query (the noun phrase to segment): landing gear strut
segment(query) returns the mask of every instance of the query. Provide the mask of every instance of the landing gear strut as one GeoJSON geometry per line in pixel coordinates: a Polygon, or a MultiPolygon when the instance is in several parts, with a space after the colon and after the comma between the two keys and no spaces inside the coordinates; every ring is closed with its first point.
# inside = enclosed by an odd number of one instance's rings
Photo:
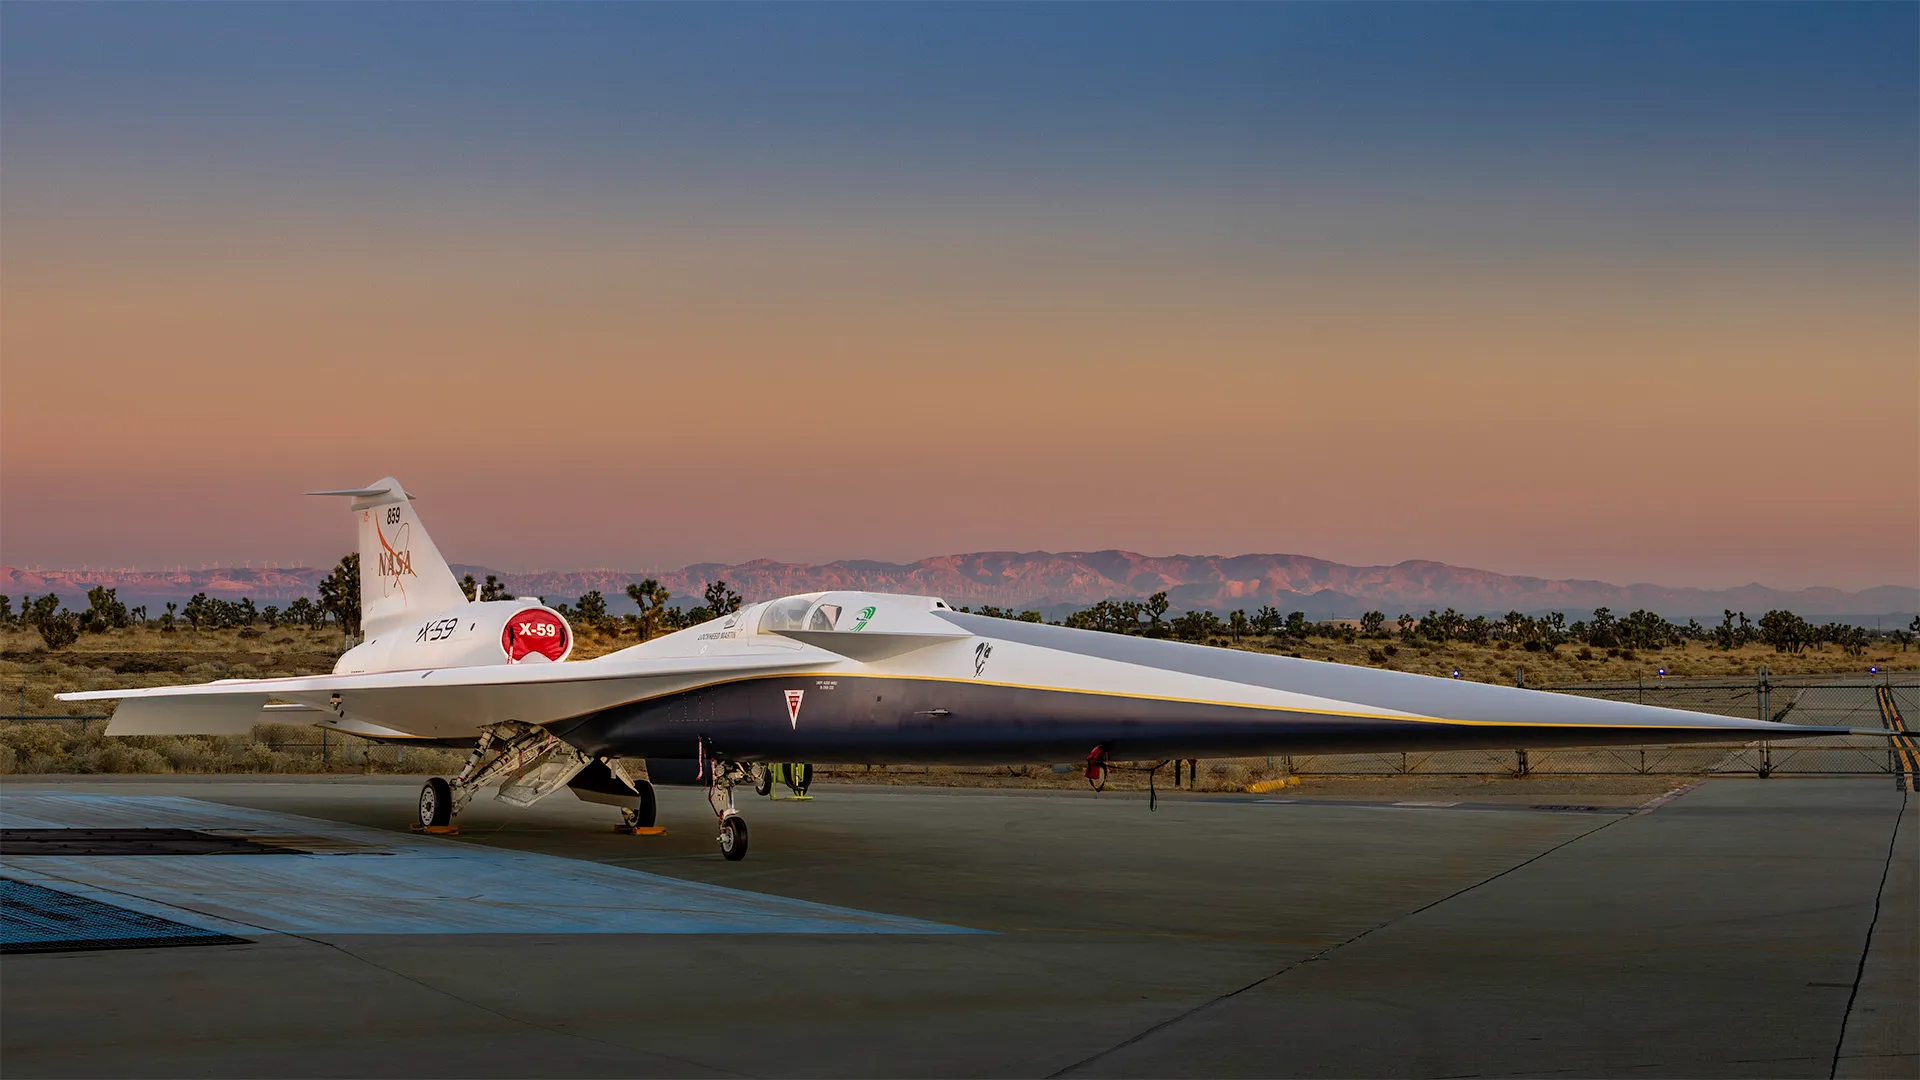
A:
{"type": "Polygon", "coordinates": [[[453,833],[455,817],[484,785],[504,780],[497,797],[511,805],[526,806],[565,784],[595,759],[566,744],[542,727],[517,721],[506,721],[485,727],[459,775],[451,779],[430,778],[420,791],[417,827],[423,831],[453,833]],[[499,751],[489,760],[489,751],[499,751]]]}
{"type": "Polygon", "coordinates": [[[755,777],[746,766],[708,757],[706,763],[708,774],[708,797],[718,822],[718,840],[723,857],[730,862],[745,859],[748,847],[748,831],[746,823],[733,806],[732,788],[737,784],[751,783],[755,777]]]}

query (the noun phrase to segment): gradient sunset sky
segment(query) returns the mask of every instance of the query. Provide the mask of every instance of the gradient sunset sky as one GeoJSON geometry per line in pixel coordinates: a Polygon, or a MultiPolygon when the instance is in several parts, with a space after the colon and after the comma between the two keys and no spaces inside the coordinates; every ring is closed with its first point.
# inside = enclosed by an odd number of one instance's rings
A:
{"type": "Polygon", "coordinates": [[[650,567],[752,558],[900,560],[983,549],[1295,552],[1359,564],[1427,558],[1515,573],[1695,586],[1920,584],[1920,8],[1912,4],[1192,5],[6,4],[0,24],[0,561],[47,567],[329,562],[353,542],[340,505],[296,493],[400,476],[448,557],[505,568],[650,567]]]}

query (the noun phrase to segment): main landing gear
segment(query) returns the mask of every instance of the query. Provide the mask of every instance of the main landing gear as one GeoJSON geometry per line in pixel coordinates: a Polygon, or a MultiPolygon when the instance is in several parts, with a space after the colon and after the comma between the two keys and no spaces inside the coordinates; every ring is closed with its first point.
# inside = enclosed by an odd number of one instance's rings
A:
{"type": "MultiPolygon", "coordinates": [[[[649,780],[629,770],[626,759],[591,757],[537,726],[511,720],[487,726],[459,775],[450,779],[432,777],[420,788],[416,831],[455,834],[457,815],[484,785],[500,782],[496,798],[515,806],[527,806],[564,786],[584,800],[617,806],[621,812],[620,832],[657,833],[657,798],[649,780]]],[[[716,816],[718,845],[725,860],[737,862],[746,856],[749,843],[748,826],[733,804],[733,787],[756,782],[755,771],[742,763],[714,757],[704,739],[700,745],[700,778],[706,782],[709,802],[716,816]]]]}
{"type": "Polygon", "coordinates": [[[498,799],[514,806],[527,807],[566,786],[586,801],[606,802],[621,809],[624,830],[653,830],[657,807],[652,785],[616,759],[598,759],[572,747],[540,726],[507,720],[485,727],[460,773],[451,779],[431,778],[420,789],[417,831],[447,834],[457,833],[456,816],[482,787],[499,781],[498,799]]]}
{"type": "Polygon", "coordinates": [[[430,778],[422,787],[418,807],[418,831],[456,834],[455,818],[482,785],[505,777],[509,782],[558,756],[580,758],[579,754],[546,731],[533,725],[510,721],[486,727],[460,773],[450,780],[437,777],[430,778]],[[499,751],[489,760],[489,751],[499,751]]]}

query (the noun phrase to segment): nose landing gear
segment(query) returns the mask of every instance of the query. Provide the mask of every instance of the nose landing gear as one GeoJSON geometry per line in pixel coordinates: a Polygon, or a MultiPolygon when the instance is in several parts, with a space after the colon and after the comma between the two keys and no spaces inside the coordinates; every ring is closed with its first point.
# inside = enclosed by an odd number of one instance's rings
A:
{"type": "Polygon", "coordinates": [[[722,855],[727,861],[739,861],[745,858],[748,847],[748,825],[734,807],[732,792],[734,785],[753,782],[753,773],[742,764],[706,757],[709,802],[716,815],[718,826],[718,841],[722,855]]]}

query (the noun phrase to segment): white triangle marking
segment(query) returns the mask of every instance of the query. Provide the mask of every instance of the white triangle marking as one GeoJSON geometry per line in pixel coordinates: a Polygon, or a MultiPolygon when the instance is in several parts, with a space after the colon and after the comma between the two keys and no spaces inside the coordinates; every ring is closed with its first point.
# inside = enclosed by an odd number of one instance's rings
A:
{"type": "Polygon", "coordinates": [[[804,694],[804,690],[790,689],[785,691],[785,698],[790,717],[790,725],[797,731],[797,718],[804,694]]]}

